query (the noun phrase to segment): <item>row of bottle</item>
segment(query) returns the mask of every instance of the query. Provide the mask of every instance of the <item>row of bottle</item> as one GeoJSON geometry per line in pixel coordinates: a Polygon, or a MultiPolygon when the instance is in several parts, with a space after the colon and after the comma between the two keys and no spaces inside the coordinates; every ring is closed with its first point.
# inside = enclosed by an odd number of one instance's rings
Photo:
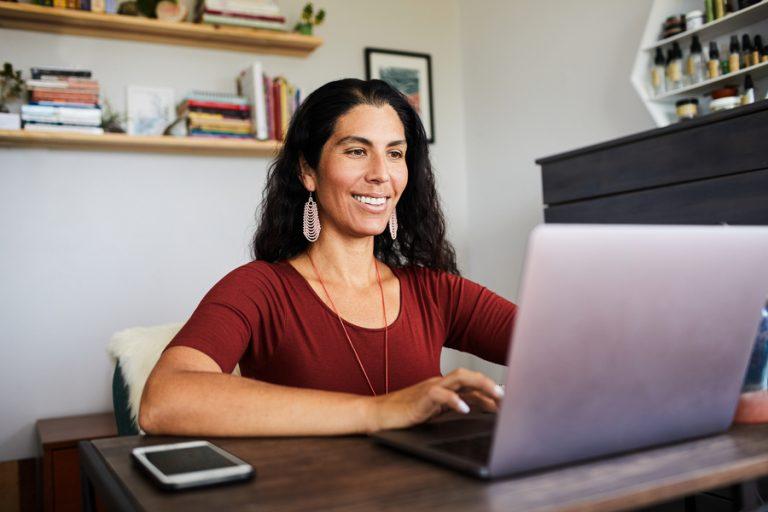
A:
{"type": "Polygon", "coordinates": [[[708,56],[704,56],[699,38],[694,34],[687,59],[683,62],[683,54],[678,42],[674,42],[671,48],[667,50],[666,59],[661,48],[657,48],[651,73],[651,85],[653,93],[657,95],[689,85],[693,85],[705,80],[714,78],[768,61],[768,46],[764,46],[762,38],[759,34],[752,39],[749,35],[743,34],[741,44],[736,34],[731,37],[727,58],[721,59],[719,48],[715,41],[710,42],[708,56]]]}
{"type": "MultiPolygon", "coordinates": [[[[756,102],[756,92],[754,83],[750,74],[746,73],[744,81],[743,93],[740,93],[739,88],[733,85],[726,85],[707,94],[710,99],[708,103],[707,108],[710,113],[731,109],[743,105],[748,105],[756,102]]],[[[676,114],[679,120],[690,119],[696,117],[700,114],[699,105],[708,98],[705,96],[700,99],[695,97],[679,99],[675,104],[676,114]]]]}

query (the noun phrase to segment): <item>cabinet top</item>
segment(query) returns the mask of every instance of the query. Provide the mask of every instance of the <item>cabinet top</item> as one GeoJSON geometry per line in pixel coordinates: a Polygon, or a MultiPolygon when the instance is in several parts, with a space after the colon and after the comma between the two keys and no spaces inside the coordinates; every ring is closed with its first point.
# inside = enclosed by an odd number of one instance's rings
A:
{"type": "Polygon", "coordinates": [[[664,127],[652,129],[611,140],[549,156],[540,158],[534,162],[540,165],[546,165],[557,161],[611,148],[651,138],[664,136],[670,134],[718,123],[768,110],[768,101],[762,100],[753,104],[738,107],[734,109],[709,114],[690,120],[683,121],[664,127]]]}

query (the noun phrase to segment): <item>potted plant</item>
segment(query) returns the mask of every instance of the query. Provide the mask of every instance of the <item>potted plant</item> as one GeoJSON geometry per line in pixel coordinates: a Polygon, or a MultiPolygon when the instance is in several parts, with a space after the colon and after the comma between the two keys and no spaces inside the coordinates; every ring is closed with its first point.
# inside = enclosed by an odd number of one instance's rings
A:
{"type": "Polygon", "coordinates": [[[304,35],[313,35],[313,27],[322,24],[325,18],[325,13],[324,9],[320,9],[313,17],[314,11],[313,6],[311,2],[308,2],[304,7],[302,12],[301,19],[294,27],[294,31],[304,35]]]}
{"type": "Polygon", "coordinates": [[[14,70],[12,64],[5,62],[0,73],[0,129],[20,129],[20,117],[18,113],[10,113],[9,108],[10,101],[21,99],[22,95],[26,89],[26,85],[21,76],[21,70],[14,70]]]}

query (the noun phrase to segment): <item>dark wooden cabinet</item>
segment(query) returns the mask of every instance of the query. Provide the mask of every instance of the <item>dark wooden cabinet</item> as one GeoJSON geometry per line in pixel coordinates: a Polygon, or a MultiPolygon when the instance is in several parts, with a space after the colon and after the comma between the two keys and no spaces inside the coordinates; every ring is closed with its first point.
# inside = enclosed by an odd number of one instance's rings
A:
{"type": "Polygon", "coordinates": [[[50,512],[81,511],[80,465],[77,444],[80,440],[117,436],[117,431],[114,416],[112,412],[100,414],[68,417],[38,420],[37,425],[38,438],[42,455],[42,475],[43,511],[50,512]]]}
{"type": "Polygon", "coordinates": [[[761,102],[719,113],[537,160],[541,166],[546,222],[576,223],[699,224],[726,224],[761,225],[768,224],[768,101],[761,102]]]}

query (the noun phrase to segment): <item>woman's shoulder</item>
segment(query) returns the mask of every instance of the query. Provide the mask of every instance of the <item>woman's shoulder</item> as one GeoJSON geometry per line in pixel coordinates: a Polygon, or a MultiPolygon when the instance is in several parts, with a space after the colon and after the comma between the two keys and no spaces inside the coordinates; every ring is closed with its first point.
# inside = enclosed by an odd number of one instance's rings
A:
{"type": "Polygon", "coordinates": [[[248,295],[283,288],[289,271],[288,264],[283,262],[274,263],[261,260],[254,260],[237,267],[225,274],[214,286],[213,290],[224,291],[234,291],[248,295]]]}

